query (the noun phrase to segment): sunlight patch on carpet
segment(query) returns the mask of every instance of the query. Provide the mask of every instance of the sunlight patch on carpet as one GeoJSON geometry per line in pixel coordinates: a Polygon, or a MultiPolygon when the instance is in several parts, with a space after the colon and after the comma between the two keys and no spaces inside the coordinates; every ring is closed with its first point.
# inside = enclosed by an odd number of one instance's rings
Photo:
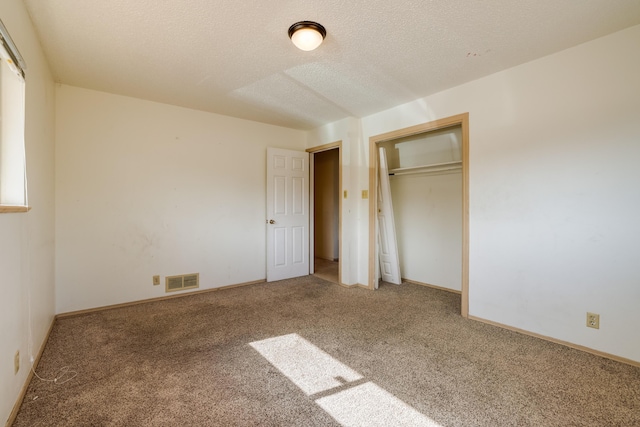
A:
{"type": "Polygon", "coordinates": [[[322,392],[322,396],[314,401],[319,406],[344,427],[366,426],[398,426],[443,427],[372,382],[362,382],[364,377],[295,333],[250,343],[250,345],[283,374],[309,396],[322,392]]]}
{"type": "Polygon", "coordinates": [[[343,426],[402,426],[425,427],[441,427],[441,426],[372,382],[368,382],[317,400],[316,403],[343,426]]]}
{"type": "Polygon", "coordinates": [[[314,394],[340,386],[347,382],[355,381],[364,378],[359,374],[321,350],[297,334],[291,334],[255,342],[249,344],[281,372],[308,395],[314,394]]]}

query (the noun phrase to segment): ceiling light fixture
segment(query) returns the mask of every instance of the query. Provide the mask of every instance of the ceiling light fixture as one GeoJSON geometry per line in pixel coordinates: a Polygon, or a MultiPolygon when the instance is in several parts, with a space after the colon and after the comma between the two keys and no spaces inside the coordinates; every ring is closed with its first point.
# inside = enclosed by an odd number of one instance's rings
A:
{"type": "Polygon", "coordinates": [[[326,35],[326,31],[324,27],[316,22],[308,21],[301,21],[294,24],[289,28],[288,33],[289,36],[295,46],[304,51],[310,51],[316,49],[323,41],[326,35]]]}

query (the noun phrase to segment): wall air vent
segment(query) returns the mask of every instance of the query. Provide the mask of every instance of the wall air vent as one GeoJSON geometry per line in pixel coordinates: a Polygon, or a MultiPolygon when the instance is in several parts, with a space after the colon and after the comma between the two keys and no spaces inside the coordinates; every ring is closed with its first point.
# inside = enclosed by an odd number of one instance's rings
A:
{"type": "Polygon", "coordinates": [[[166,292],[197,288],[199,287],[199,273],[194,273],[196,274],[192,274],[173,276],[166,276],[166,292]]]}

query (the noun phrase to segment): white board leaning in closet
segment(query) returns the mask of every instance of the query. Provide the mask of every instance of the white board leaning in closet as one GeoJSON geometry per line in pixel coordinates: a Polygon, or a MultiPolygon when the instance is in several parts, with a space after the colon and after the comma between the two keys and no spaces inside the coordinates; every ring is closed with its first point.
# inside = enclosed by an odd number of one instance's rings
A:
{"type": "Polygon", "coordinates": [[[380,277],[386,282],[397,284],[401,283],[400,267],[399,260],[396,236],[394,215],[389,178],[389,174],[385,148],[380,146],[379,151],[379,168],[378,203],[378,232],[380,277]]]}

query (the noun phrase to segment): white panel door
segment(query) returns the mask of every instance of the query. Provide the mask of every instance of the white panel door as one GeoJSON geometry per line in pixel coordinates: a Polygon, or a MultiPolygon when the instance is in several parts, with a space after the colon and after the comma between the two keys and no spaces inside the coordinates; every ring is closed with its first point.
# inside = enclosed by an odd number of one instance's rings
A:
{"type": "Polygon", "coordinates": [[[385,149],[381,146],[379,149],[379,169],[378,206],[378,234],[379,244],[378,248],[380,275],[383,280],[390,283],[400,284],[401,280],[396,235],[391,195],[388,168],[385,149]]]}
{"type": "Polygon", "coordinates": [[[267,148],[267,275],[267,282],[308,275],[309,273],[309,153],[273,148],[267,148]]]}

